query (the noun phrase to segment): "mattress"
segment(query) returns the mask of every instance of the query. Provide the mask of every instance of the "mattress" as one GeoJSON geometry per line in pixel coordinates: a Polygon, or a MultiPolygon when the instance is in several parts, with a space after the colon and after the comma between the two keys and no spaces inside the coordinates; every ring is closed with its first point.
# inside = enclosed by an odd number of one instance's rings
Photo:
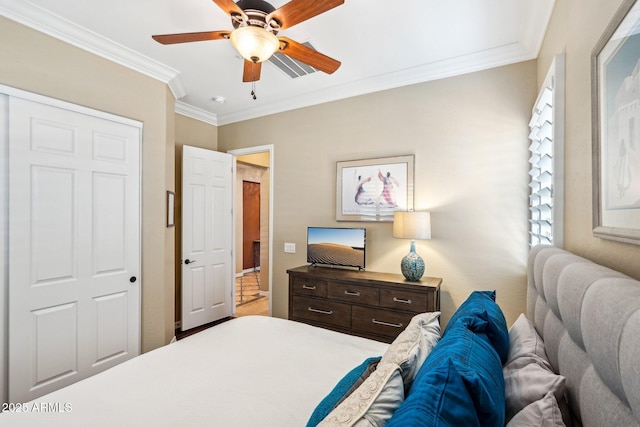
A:
{"type": "Polygon", "coordinates": [[[383,355],[388,344],[343,334],[287,320],[261,316],[248,316],[231,320],[179,341],[134,358],[104,372],[12,409],[25,411],[0,414],[0,425],[95,426],[183,426],[199,425],[242,426],[304,426],[315,407],[345,374],[368,357],[383,355]]]}

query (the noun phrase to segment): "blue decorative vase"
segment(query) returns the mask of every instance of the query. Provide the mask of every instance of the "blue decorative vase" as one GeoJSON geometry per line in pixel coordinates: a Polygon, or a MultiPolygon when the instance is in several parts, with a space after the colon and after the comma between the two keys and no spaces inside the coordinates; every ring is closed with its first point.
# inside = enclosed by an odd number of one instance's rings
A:
{"type": "Polygon", "coordinates": [[[423,259],[416,253],[415,246],[415,241],[411,240],[410,253],[403,258],[401,262],[401,271],[405,278],[409,281],[419,281],[422,276],[424,272],[425,266],[423,259]]]}

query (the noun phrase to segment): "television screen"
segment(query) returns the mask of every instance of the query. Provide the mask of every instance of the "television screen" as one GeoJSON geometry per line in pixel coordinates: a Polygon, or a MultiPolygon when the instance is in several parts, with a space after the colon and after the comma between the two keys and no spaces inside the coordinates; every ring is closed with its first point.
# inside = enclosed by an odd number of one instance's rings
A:
{"type": "Polygon", "coordinates": [[[308,227],[307,246],[307,262],[311,264],[318,264],[338,266],[355,267],[361,269],[365,269],[365,252],[366,228],[339,228],[317,227],[308,227]]]}

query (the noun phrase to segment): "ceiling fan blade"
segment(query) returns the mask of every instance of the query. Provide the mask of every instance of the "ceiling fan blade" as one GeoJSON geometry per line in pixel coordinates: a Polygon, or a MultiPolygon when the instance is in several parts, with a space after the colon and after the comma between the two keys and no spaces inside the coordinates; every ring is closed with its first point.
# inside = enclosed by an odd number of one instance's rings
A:
{"type": "Polygon", "coordinates": [[[281,44],[280,52],[289,56],[297,60],[305,63],[315,68],[328,74],[331,74],[339,68],[342,63],[325,55],[304,45],[285,37],[279,37],[281,44]]]}
{"type": "Polygon", "coordinates": [[[242,16],[246,16],[245,15],[242,9],[236,5],[236,3],[231,0],[212,0],[217,5],[226,13],[231,16],[235,14],[242,16]]]}
{"type": "Polygon", "coordinates": [[[267,23],[272,18],[279,22],[281,31],[295,25],[343,4],[345,0],[291,0],[291,1],[267,15],[266,19],[267,23]]]}
{"type": "Polygon", "coordinates": [[[252,82],[260,80],[261,67],[262,63],[254,63],[245,59],[244,61],[243,78],[243,82],[252,82]]]}
{"type": "Polygon", "coordinates": [[[180,34],[153,35],[152,38],[156,41],[164,45],[181,43],[212,40],[228,39],[231,31],[209,31],[207,32],[179,33],[180,34]]]}

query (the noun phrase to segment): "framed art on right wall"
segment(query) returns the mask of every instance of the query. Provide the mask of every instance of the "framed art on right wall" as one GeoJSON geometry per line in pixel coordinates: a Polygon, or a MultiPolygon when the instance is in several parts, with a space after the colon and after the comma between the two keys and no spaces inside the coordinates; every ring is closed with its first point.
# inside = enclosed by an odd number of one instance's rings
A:
{"type": "Polygon", "coordinates": [[[625,0],[593,50],[591,63],[592,87],[593,188],[593,234],[598,237],[636,244],[640,244],[640,89],[640,13],[640,0],[625,0]]]}

